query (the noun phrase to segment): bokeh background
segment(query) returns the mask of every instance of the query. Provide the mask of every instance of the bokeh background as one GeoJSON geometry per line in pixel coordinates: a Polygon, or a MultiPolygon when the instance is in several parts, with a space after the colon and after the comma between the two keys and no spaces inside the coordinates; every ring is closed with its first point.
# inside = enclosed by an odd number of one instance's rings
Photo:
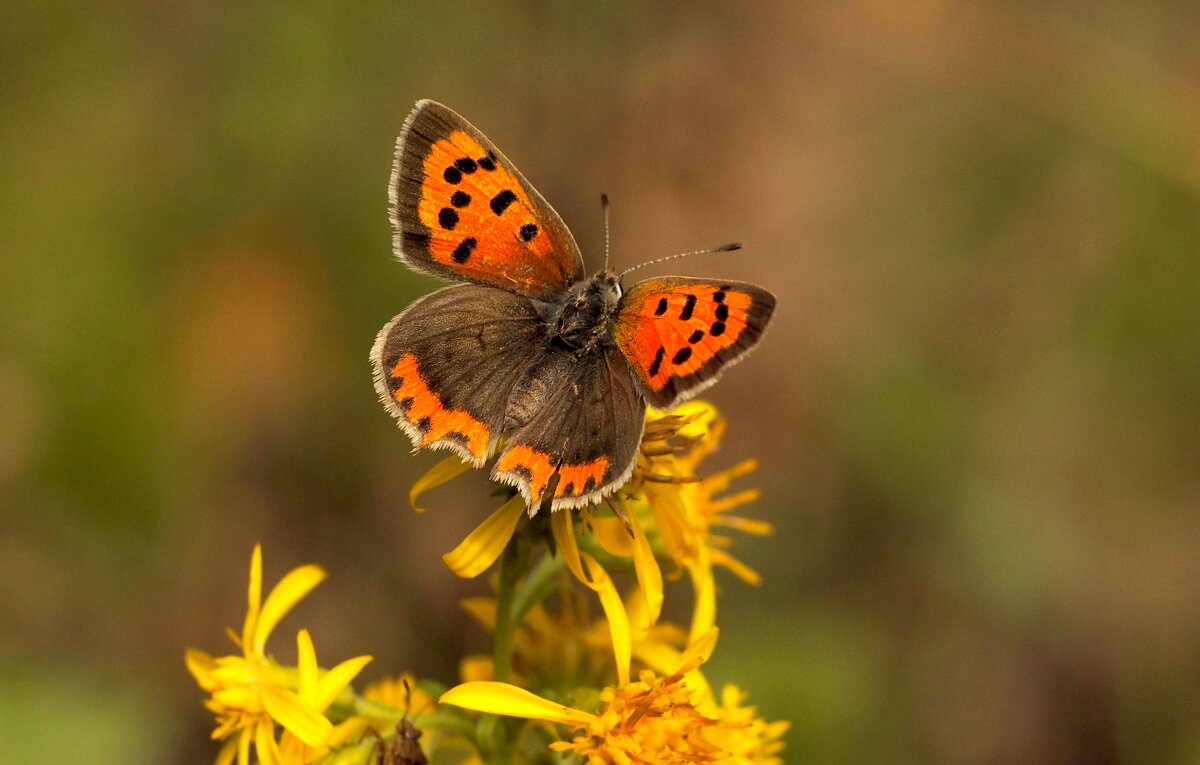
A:
{"type": "Polygon", "coordinates": [[[210,763],[210,719],[181,660],[185,645],[226,653],[225,626],[241,624],[249,550],[264,541],[268,582],[303,561],[323,564],[331,576],[280,629],[280,656],[299,625],[309,626],[326,661],[372,652],[368,678],[406,670],[453,682],[459,655],[486,645],[456,604],[486,585],[455,580],[438,560],[495,505],[480,474],[439,491],[427,516],[407,510],[406,490],[437,458],[417,455],[376,402],[366,356],[378,327],[435,283],[392,260],[385,196],[394,138],[415,99],[432,96],[465,114],[505,149],[571,225],[593,269],[601,265],[600,191],[611,194],[615,266],[739,239],[747,248],[645,270],[756,281],[776,291],[780,309],[760,350],[709,393],[731,420],[715,469],[755,455],[763,499],[746,513],[777,524],[773,538],[739,540],[735,552],[765,576],[759,589],[724,576],[713,679],[743,684],[767,719],[790,719],[788,763],[1197,763],[1200,753],[1200,8],[1193,0],[1010,2],[515,3],[117,2],[83,4],[54,1],[0,7],[0,83],[0,733],[7,762],[210,763]]]}

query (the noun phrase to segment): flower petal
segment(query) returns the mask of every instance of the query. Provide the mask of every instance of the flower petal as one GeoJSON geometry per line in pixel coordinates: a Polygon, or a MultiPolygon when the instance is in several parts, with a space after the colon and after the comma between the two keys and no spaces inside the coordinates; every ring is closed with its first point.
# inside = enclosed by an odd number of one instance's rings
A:
{"type": "Polygon", "coordinates": [[[426,508],[417,505],[417,498],[425,492],[450,481],[467,471],[472,466],[454,454],[438,463],[418,479],[411,488],[409,498],[412,509],[417,512],[425,512],[426,508]]]}
{"type": "Polygon", "coordinates": [[[309,564],[293,569],[274,587],[268,596],[253,631],[253,640],[250,644],[255,655],[261,655],[267,639],[278,622],[302,599],[326,577],[325,571],[318,566],[309,564]]]}
{"type": "Polygon", "coordinates": [[[694,559],[697,548],[701,547],[696,538],[698,532],[687,522],[689,512],[677,490],[665,489],[647,483],[642,489],[651,508],[656,527],[670,556],[677,561],[685,562],[694,559]]]}
{"type": "Polygon", "coordinates": [[[316,690],[318,669],[313,642],[307,629],[301,629],[297,635],[297,694],[305,703],[313,706],[313,700],[316,690]]]}
{"type": "Polygon", "coordinates": [[[696,640],[688,645],[681,658],[681,666],[685,666],[694,662],[698,659],[698,665],[706,662],[715,649],[719,635],[719,628],[714,626],[696,640]]]}
{"type": "Polygon", "coordinates": [[[477,711],[533,719],[545,720],[570,725],[586,726],[596,718],[592,715],[543,698],[518,687],[505,683],[486,681],[476,681],[462,684],[450,689],[440,697],[439,703],[446,703],[477,711]]]}
{"type": "Polygon", "coordinates": [[[248,606],[243,628],[241,642],[243,650],[249,650],[259,617],[261,605],[262,577],[262,554],[261,543],[255,545],[252,554],[250,577],[248,589],[248,606]]]}
{"type": "Polygon", "coordinates": [[[578,580],[590,588],[594,589],[594,585],[584,573],[577,541],[574,531],[570,510],[562,510],[551,514],[551,529],[558,551],[571,572],[575,575],[578,580]]]}
{"type": "Polygon", "coordinates": [[[748,584],[756,586],[761,585],[761,576],[755,571],[743,563],[722,550],[712,549],[710,553],[713,565],[721,566],[729,570],[748,584]]]}
{"type": "Polygon", "coordinates": [[[237,756],[238,765],[249,765],[250,759],[249,751],[254,735],[254,730],[250,727],[246,727],[239,733],[237,756]]]}
{"type": "Polygon", "coordinates": [[[612,556],[628,558],[633,555],[633,542],[624,523],[618,518],[594,518],[591,523],[594,538],[605,552],[612,556]]]}
{"type": "Polygon", "coordinates": [[[525,505],[523,499],[518,495],[509,500],[477,527],[452,551],[442,556],[445,563],[460,578],[472,578],[482,573],[493,564],[500,555],[511,538],[525,505]]]}
{"type": "Polygon", "coordinates": [[[682,664],[682,653],[668,645],[664,643],[652,641],[640,641],[634,648],[633,653],[641,663],[659,675],[666,676],[676,671],[682,664]]]}
{"type": "Polygon", "coordinates": [[[739,463],[731,468],[712,475],[704,479],[702,483],[710,495],[714,495],[724,490],[737,478],[752,472],[757,469],[757,459],[750,458],[739,463]]]}
{"type": "Polygon", "coordinates": [[[210,691],[215,689],[211,675],[215,667],[215,661],[212,656],[200,650],[188,648],[185,653],[185,663],[188,670],[203,690],[210,691]]]}
{"type": "Polygon", "coordinates": [[[315,753],[322,750],[307,746],[289,731],[284,730],[281,736],[277,747],[282,765],[307,765],[316,761],[315,753]]]}
{"type": "Polygon", "coordinates": [[[363,655],[342,662],[323,674],[318,681],[312,701],[313,707],[317,710],[323,712],[353,680],[374,657],[363,655]]]}
{"type": "Polygon", "coordinates": [[[609,624],[618,675],[618,684],[624,687],[629,681],[632,644],[632,636],[624,604],[611,578],[602,566],[592,556],[584,554],[585,561],[609,624]]]}
{"type": "Polygon", "coordinates": [[[227,739],[222,745],[219,751],[216,759],[214,765],[232,765],[237,754],[241,736],[227,739]]]}
{"type": "Polygon", "coordinates": [[[491,680],[494,676],[494,667],[493,660],[490,656],[478,655],[469,655],[461,659],[459,665],[459,675],[466,682],[474,681],[491,680]]]}
{"type": "Polygon", "coordinates": [[[699,551],[699,560],[689,563],[687,567],[693,585],[694,603],[689,642],[694,642],[715,625],[716,591],[712,565],[709,556],[709,548],[701,547],[699,551]]]}
{"type": "Polygon", "coordinates": [[[477,596],[462,600],[460,604],[464,610],[469,615],[486,630],[490,632],[494,630],[496,622],[497,604],[496,598],[492,597],[477,596]]]}
{"type": "MultiPolygon", "coordinates": [[[[774,526],[769,522],[722,514],[712,517],[713,525],[733,528],[744,533],[760,536],[767,536],[774,533],[774,526]]],[[[759,495],[759,491],[751,489],[739,493],[731,497],[713,502],[710,507],[710,513],[722,513],[725,509],[748,502],[756,500],[759,495]]]]}
{"type": "Polygon", "coordinates": [[[305,703],[293,692],[271,686],[262,686],[263,703],[270,717],[279,723],[307,745],[316,747],[324,745],[332,731],[332,723],[305,703]]]}
{"type": "Polygon", "coordinates": [[[660,616],[664,597],[662,573],[649,541],[635,513],[627,513],[634,534],[633,557],[639,588],[645,600],[648,611],[647,615],[648,619],[647,623],[637,625],[642,629],[647,629],[655,624],[660,616]]]}
{"type": "Polygon", "coordinates": [[[256,725],[254,731],[254,742],[259,765],[275,765],[281,762],[281,756],[274,738],[274,724],[268,719],[260,719],[256,725]]]}

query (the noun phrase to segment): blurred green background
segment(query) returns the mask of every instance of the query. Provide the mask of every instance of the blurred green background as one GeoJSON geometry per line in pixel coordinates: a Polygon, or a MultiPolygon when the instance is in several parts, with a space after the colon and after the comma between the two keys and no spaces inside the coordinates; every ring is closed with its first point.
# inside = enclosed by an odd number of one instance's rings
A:
{"type": "Polygon", "coordinates": [[[760,351],[708,394],[731,420],[715,469],[757,455],[763,500],[745,513],[775,522],[775,537],[739,541],[734,553],[765,574],[761,589],[724,576],[713,680],[740,682],[768,719],[790,719],[789,763],[1200,763],[1200,4],[1179,2],[1040,2],[486,3],[142,2],[4,4],[0,11],[0,307],[0,734],[7,762],[209,763],[211,719],[181,661],[185,645],[227,653],[226,625],[240,625],[250,547],[264,541],[268,582],[302,561],[323,564],[332,576],[281,628],[273,647],[286,656],[297,627],[311,627],[324,662],[372,652],[371,679],[403,670],[452,682],[460,654],[486,645],[456,604],[486,585],[455,580],[438,559],[495,505],[480,474],[439,491],[425,517],[407,510],[406,490],[437,458],[417,455],[376,401],[366,356],[378,327],[435,284],[392,260],[385,194],[394,138],[416,98],[433,97],[462,112],[498,143],[570,223],[593,269],[601,265],[600,191],[612,195],[614,266],[739,239],[747,248],[646,270],[756,281],[776,291],[780,308],[760,351]]]}

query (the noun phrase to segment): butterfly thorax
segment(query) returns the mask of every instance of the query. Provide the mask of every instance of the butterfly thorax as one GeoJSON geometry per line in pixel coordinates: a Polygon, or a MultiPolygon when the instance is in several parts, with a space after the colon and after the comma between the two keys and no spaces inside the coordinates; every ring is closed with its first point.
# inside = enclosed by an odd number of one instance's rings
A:
{"type": "Polygon", "coordinates": [[[591,279],[581,281],[573,285],[565,292],[561,301],[554,307],[550,322],[552,343],[577,351],[585,352],[613,344],[612,324],[617,315],[622,293],[615,274],[603,271],[591,279]]]}

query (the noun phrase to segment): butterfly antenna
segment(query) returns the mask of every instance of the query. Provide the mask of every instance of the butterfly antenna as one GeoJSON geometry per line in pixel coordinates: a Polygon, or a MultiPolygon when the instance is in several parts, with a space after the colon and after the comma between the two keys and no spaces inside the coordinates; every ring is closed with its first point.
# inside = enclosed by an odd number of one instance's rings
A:
{"type": "Polygon", "coordinates": [[[735,242],[716,247],[677,254],[656,259],[633,266],[618,274],[618,279],[622,278],[627,274],[635,270],[643,267],[657,264],[676,259],[695,255],[722,252],[733,251],[741,249],[742,245],[735,242]]]}
{"type": "Polygon", "coordinates": [[[610,241],[609,210],[609,196],[605,193],[601,193],[601,200],[604,222],[604,271],[607,272],[609,267],[610,241]]]}

